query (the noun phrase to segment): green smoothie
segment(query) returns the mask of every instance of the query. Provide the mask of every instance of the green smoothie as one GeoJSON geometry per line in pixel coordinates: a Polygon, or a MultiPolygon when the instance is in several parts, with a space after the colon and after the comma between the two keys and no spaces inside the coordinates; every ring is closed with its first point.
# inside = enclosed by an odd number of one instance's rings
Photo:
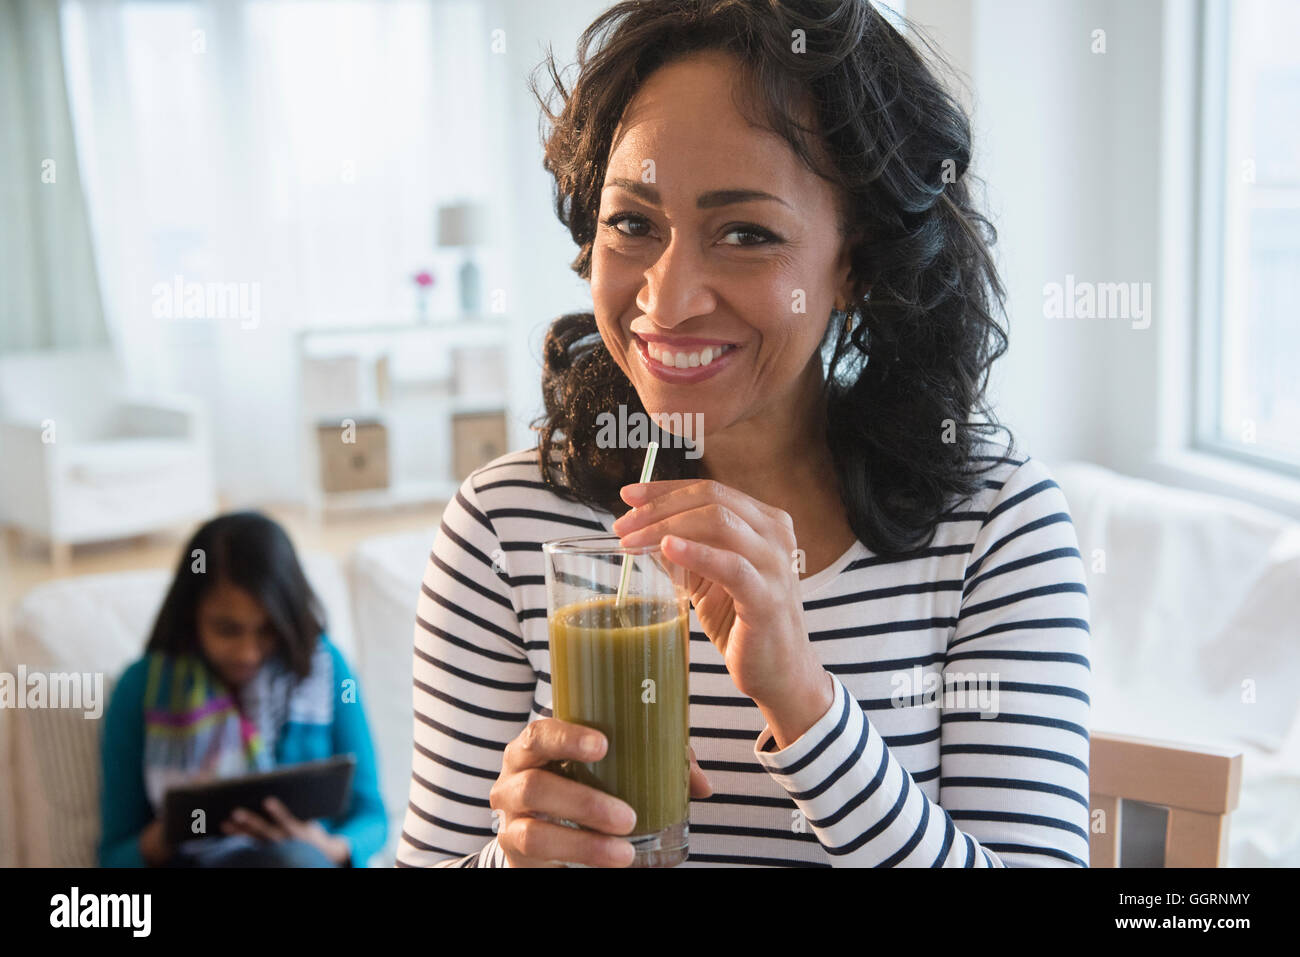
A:
{"type": "Polygon", "coordinates": [[[637,821],[632,836],[657,833],[687,820],[689,812],[689,638],[686,606],[672,601],[627,597],[619,608],[612,597],[563,606],[548,620],[554,717],[600,730],[610,742],[605,757],[595,763],[567,762],[568,776],[623,799],[636,811],[637,821]]]}

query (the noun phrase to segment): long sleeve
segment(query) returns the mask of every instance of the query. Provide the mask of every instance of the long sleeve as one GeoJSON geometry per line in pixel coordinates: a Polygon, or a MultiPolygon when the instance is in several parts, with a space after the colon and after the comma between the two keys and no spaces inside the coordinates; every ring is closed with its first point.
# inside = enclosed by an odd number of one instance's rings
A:
{"type": "Polygon", "coordinates": [[[101,834],[97,850],[99,864],[103,867],[144,867],[145,863],[138,845],[140,833],[154,816],[146,795],[143,773],[143,746],[144,726],[142,706],[146,669],[144,661],[138,661],[127,668],[116,684],[105,716],[101,741],[101,834]]]}
{"type": "Polygon", "coordinates": [[[527,724],[538,679],[525,654],[519,621],[502,565],[508,567],[510,543],[500,543],[491,521],[478,502],[471,475],[445,510],[420,589],[414,633],[414,742],[410,796],[397,858],[397,866],[504,866],[506,862],[495,839],[494,818],[487,797],[500,772],[504,748],[527,724]]]}
{"type": "Polygon", "coordinates": [[[1082,560],[1064,496],[1042,463],[1029,458],[1010,475],[985,516],[965,570],[960,613],[944,655],[938,802],[931,800],[896,759],[863,710],[833,673],[834,703],[797,741],[778,751],[766,727],[753,749],[757,760],[792,797],[835,866],[1088,866],[1089,610],[1082,560]],[[963,694],[967,681],[981,682],[987,698],[963,694]]]}

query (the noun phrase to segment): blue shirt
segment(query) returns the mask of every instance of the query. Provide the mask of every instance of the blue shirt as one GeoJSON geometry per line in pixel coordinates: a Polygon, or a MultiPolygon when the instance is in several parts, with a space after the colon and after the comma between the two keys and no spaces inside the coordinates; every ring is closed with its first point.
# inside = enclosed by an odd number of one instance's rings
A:
{"type": "MultiPolygon", "coordinates": [[[[319,639],[332,658],[334,682],[340,693],[331,696],[334,704],[330,724],[286,723],[275,744],[274,759],[277,766],[322,759],[338,754],[353,753],[356,763],[349,808],[339,817],[321,822],[328,832],[345,838],[351,846],[351,866],[362,866],[386,843],[388,825],[378,785],[375,753],[357,681],[337,648],[323,633],[319,639]]],[[[138,843],[140,833],[155,817],[146,793],[143,760],[145,727],[143,705],[148,669],[147,656],[142,656],[125,669],[114,690],[105,717],[101,748],[102,770],[101,836],[98,848],[99,865],[107,867],[145,867],[138,843]]]]}

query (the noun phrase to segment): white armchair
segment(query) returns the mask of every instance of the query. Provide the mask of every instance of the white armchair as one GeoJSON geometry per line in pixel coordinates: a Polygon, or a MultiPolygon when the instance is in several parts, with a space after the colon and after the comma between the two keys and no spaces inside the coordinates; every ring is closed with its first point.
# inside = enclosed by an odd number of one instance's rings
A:
{"type": "Polygon", "coordinates": [[[75,353],[33,353],[3,357],[0,366],[0,521],[46,540],[57,563],[74,544],[126,537],[193,522],[217,511],[207,419],[199,402],[186,397],[146,398],[130,395],[120,381],[116,361],[109,351],[75,353]]]}

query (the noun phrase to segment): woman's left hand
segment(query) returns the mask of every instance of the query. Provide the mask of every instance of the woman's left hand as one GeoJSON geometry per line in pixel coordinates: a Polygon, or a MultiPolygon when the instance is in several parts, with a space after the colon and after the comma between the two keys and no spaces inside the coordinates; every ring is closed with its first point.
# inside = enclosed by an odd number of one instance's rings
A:
{"type": "Polygon", "coordinates": [[[329,860],[341,866],[349,860],[351,853],[350,844],[346,839],[329,833],[318,821],[303,821],[297,818],[275,797],[267,797],[264,802],[265,816],[240,808],[235,810],[229,819],[221,824],[224,834],[244,834],[268,841],[299,840],[317,847],[329,860]]]}
{"type": "Polygon", "coordinates": [[[828,674],[816,658],[804,624],[802,601],[795,564],[797,545],[790,515],[716,481],[690,479],[652,482],[622,487],[621,498],[634,508],[614,522],[613,529],[626,547],[660,544],[666,558],[686,570],[691,601],[702,629],[723,656],[736,689],[753,699],[763,713],[780,749],[788,746],[817,721],[833,703],[833,691],[828,674]]]}

